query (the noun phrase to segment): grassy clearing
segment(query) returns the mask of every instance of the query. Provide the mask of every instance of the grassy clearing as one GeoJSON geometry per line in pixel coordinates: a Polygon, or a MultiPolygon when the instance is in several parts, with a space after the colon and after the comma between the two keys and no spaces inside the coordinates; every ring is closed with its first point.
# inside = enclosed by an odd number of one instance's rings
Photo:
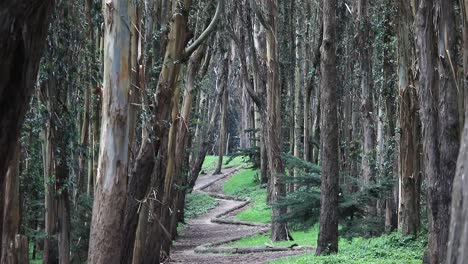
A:
{"type": "MultiPolygon", "coordinates": [[[[204,162],[202,166],[202,170],[205,171],[212,171],[216,169],[217,164],[218,160],[218,156],[217,156],[209,155],[211,156],[206,156],[204,162]]],[[[226,167],[238,166],[246,162],[246,158],[242,156],[238,156],[234,158],[228,163],[226,163],[230,160],[230,156],[224,156],[223,159],[223,168],[226,167]]]]}
{"type": "Polygon", "coordinates": [[[311,253],[295,257],[285,258],[270,263],[274,264],[303,264],[307,263],[322,264],[337,264],[341,263],[358,264],[420,264],[425,247],[425,243],[424,239],[413,240],[407,237],[403,237],[398,233],[392,233],[392,234],[370,239],[356,238],[351,241],[341,239],[339,243],[339,253],[333,255],[316,257],[311,253]]]}
{"type": "Polygon", "coordinates": [[[210,196],[205,194],[195,193],[189,193],[191,194],[187,194],[186,199],[185,216],[187,220],[191,219],[208,212],[210,210],[214,208],[218,205],[218,201],[210,196]]]}
{"type": "Polygon", "coordinates": [[[251,169],[243,169],[228,180],[224,186],[224,192],[229,195],[247,197],[251,198],[251,203],[248,209],[236,216],[237,220],[266,223],[271,222],[271,208],[266,204],[267,190],[259,187],[257,180],[259,171],[251,169]]]}

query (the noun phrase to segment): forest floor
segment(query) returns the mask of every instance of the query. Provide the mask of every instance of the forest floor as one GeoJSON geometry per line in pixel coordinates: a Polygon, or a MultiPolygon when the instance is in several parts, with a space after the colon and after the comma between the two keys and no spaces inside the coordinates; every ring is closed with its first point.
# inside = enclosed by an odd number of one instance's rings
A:
{"type": "MultiPolygon", "coordinates": [[[[238,223],[234,224],[222,224],[211,221],[222,213],[231,212],[221,219],[235,222],[234,217],[239,213],[245,210],[248,206],[239,207],[246,203],[244,201],[225,197],[223,191],[223,186],[228,179],[239,170],[239,167],[223,168],[223,174],[216,175],[210,174],[198,178],[193,192],[205,192],[217,199],[218,205],[207,213],[190,220],[182,231],[174,244],[171,255],[171,263],[212,263],[216,264],[233,263],[266,263],[284,257],[303,254],[307,251],[305,248],[294,250],[271,252],[264,251],[244,254],[208,253],[196,253],[197,249],[203,248],[204,249],[211,248],[210,245],[224,242],[228,243],[242,238],[265,232],[266,224],[251,225],[238,223]]],[[[216,250],[216,245],[212,247],[216,250]]]]}

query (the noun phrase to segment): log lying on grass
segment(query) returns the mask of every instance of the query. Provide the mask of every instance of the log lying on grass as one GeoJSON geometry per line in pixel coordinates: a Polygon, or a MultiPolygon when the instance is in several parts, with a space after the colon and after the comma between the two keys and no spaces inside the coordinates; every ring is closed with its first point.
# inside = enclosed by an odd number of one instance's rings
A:
{"type": "Polygon", "coordinates": [[[246,254],[253,253],[270,252],[293,251],[303,251],[308,250],[313,248],[311,247],[302,247],[298,246],[294,247],[286,247],[266,246],[258,246],[254,247],[227,247],[199,248],[195,249],[195,253],[212,253],[235,254],[246,254]]]}
{"type": "Polygon", "coordinates": [[[242,221],[231,220],[227,219],[214,218],[210,220],[212,222],[220,224],[240,225],[250,226],[269,227],[270,225],[268,224],[252,222],[242,221]]]}

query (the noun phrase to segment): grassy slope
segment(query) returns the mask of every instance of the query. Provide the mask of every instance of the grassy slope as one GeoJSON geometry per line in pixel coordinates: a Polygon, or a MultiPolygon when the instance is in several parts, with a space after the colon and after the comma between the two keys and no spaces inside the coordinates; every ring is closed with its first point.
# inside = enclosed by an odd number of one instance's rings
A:
{"type": "MultiPolygon", "coordinates": [[[[209,156],[206,156],[204,162],[202,166],[202,170],[205,171],[211,171],[215,169],[217,165],[218,160],[218,156],[214,156],[213,155],[209,156]]],[[[240,156],[235,157],[233,160],[228,163],[227,163],[231,157],[225,156],[223,158],[223,167],[226,167],[237,166],[243,163],[244,163],[244,157],[240,156]]]]}
{"type": "MultiPolygon", "coordinates": [[[[422,256],[425,246],[424,239],[413,241],[407,238],[402,237],[397,233],[370,239],[356,238],[351,241],[341,239],[339,243],[340,252],[335,255],[315,257],[312,253],[294,257],[282,259],[272,263],[281,264],[317,263],[330,264],[346,263],[355,264],[404,264],[421,263],[422,256]]],[[[271,210],[266,204],[266,190],[258,187],[258,183],[255,181],[257,170],[245,169],[235,175],[227,181],[224,187],[224,193],[236,196],[250,197],[252,201],[251,206],[236,217],[239,220],[258,222],[270,223],[271,215],[271,210]]],[[[300,230],[292,231],[293,242],[288,241],[286,242],[272,243],[268,234],[251,236],[230,244],[228,246],[261,246],[267,244],[271,244],[279,246],[288,246],[294,243],[304,246],[316,245],[318,233],[318,226],[306,230],[300,230]]]]}
{"type": "Polygon", "coordinates": [[[225,183],[224,188],[224,192],[229,195],[246,197],[250,197],[251,201],[251,204],[248,209],[242,212],[238,215],[236,217],[237,220],[266,223],[270,222],[271,218],[271,209],[267,206],[266,201],[267,193],[266,189],[260,187],[256,180],[258,172],[257,170],[248,169],[244,169],[232,177],[225,183]]]}

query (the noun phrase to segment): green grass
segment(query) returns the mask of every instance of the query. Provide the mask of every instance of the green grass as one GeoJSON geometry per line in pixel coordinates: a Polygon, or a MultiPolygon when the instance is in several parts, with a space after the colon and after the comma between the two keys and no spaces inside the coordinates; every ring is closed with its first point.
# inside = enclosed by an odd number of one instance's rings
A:
{"type": "MultiPolygon", "coordinates": [[[[209,155],[211,156],[206,156],[204,162],[202,166],[202,170],[206,171],[210,171],[215,170],[218,162],[218,156],[209,155]]],[[[230,157],[228,156],[224,156],[223,159],[223,168],[225,167],[229,167],[241,165],[241,164],[245,163],[246,159],[242,156],[238,156],[234,158],[228,164],[227,162],[229,161],[230,157]]]]}
{"type": "Polygon", "coordinates": [[[204,194],[196,193],[189,193],[191,194],[187,194],[186,199],[185,216],[187,220],[191,219],[208,212],[210,210],[216,207],[218,204],[217,200],[208,195],[204,194]]]}
{"type": "Polygon", "coordinates": [[[360,238],[354,238],[351,242],[340,238],[339,245],[339,253],[337,254],[316,257],[311,253],[299,256],[286,258],[271,262],[273,264],[304,264],[308,263],[321,264],[337,264],[341,263],[358,264],[420,264],[422,261],[422,256],[426,245],[424,238],[414,240],[408,237],[403,237],[398,233],[394,233],[380,237],[368,239],[360,238]]]}
{"type": "Polygon", "coordinates": [[[271,220],[271,208],[266,204],[267,190],[263,188],[260,188],[258,182],[256,181],[258,172],[257,170],[249,169],[243,169],[228,180],[224,186],[224,192],[229,195],[247,197],[251,198],[251,204],[247,209],[236,216],[237,221],[238,220],[254,222],[269,223],[271,220]]]}
{"type": "Polygon", "coordinates": [[[270,238],[270,233],[260,235],[256,235],[245,238],[233,243],[227,245],[229,246],[235,247],[258,246],[270,245],[279,246],[289,246],[293,244],[297,244],[301,246],[312,246],[316,245],[317,238],[318,234],[318,226],[314,226],[314,227],[307,230],[300,230],[292,231],[291,234],[294,240],[292,241],[272,242],[270,238]]]}

